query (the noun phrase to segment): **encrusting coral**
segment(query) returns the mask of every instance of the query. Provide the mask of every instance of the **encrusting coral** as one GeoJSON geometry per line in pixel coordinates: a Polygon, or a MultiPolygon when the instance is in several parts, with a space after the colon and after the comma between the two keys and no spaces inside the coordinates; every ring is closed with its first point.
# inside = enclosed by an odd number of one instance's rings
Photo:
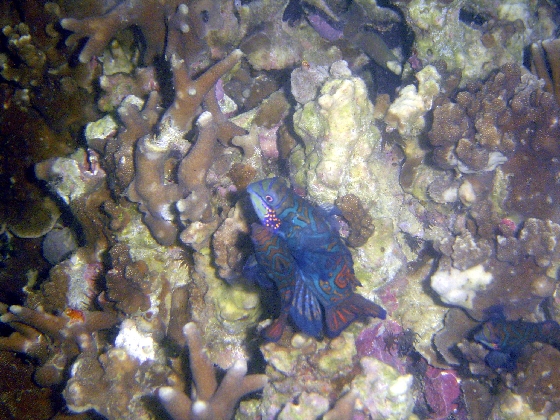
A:
{"type": "Polygon", "coordinates": [[[247,375],[247,363],[243,360],[237,361],[229,368],[218,386],[213,366],[205,355],[200,334],[194,323],[188,323],[183,327],[183,332],[189,352],[189,361],[194,383],[193,395],[192,399],[181,390],[173,387],[162,387],[157,390],[157,394],[161,402],[174,420],[227,419],[232,418],[235,406],[240,398],[245,395],[263,388],[267,381],[266,375],[251,374],[247,375]]]}

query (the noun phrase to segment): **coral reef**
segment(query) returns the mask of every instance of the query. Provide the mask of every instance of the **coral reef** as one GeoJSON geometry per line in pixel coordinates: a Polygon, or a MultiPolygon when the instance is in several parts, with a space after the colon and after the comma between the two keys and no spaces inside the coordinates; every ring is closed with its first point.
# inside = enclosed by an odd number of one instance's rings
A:
{"type": "Polygon", "coordinates": [[[434,112],[434,127],[429,133],[431,144],[435,146],[434,159],[439,166],[445,169],[457,166],[459,170],[467,173],[492,170],[507,160],[519,145],[529,145],[536,154],[557,154],[555,139],[559,128],[553,121],[558,109],[553,98],[541,91],[539,83],[527,74],[522,75],[522,70],[518,65],[505,65],[479,89],[457,93],[455,101],[439,103],[434,112]]]}
{"type": "Polygon", "coordinates": [[[460,2],[415,0],[410,2],[405,0],[396,2],[404,14],[409,27],[414,31],[415,39],[416,58],[425,64],[432,64],[438,60],[444,60],[450,69],[461,69],[463,76],[463,86],[472,81],[485,78],[494,70],[509,62],[521,62],[523,58],[523,50],[527,43],[552,37],[551,28],[547,19],[537,19],[538,11],[545,15],[552,13],[551,6],[532,4],[513,0],[501,2],[498,6],[486,1],[465,3],[460,2]]]}
{"type": "Polygon", "coordinates": [[[560,265],[559,161],[558,42],[559,5],[555,1],[501,0],[424,0],[366,1],[281,0],[9,1],[0,4],[0,81],[2,153],[0,163],[0,360],[2,373],[1,418],[106,418],[110,419],[201,418],[358,419],[371,418],[558,418],[560,394],[555,372],[560,365],[559,353],[549,342],[525,337],[509,366],[491,362],[495,351],[479,338],[499,310],[505,325],[551,325],[560,320],[558,273],[560,265]],[[263,343],[261,334],[279,314],[274,292],[250,281],[252,247],[249,227],[256,219],[245,190],[250,183],[273,177],[286,179],[296,195],[308,198],[349,246],[361,294],[387,309],[388,319],[355,321],[336,338],[317,339],[295,332],[289,321],[277,343],[263,343]]]}

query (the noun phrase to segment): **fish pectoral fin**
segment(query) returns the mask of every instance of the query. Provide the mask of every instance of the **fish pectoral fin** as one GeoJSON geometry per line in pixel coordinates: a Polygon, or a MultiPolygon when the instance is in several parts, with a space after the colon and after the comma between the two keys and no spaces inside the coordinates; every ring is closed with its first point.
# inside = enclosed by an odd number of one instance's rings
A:
{"type": "Polygon", "coordinates": [[[315,337],[321,337],[323,328],[322,309],[317,298],[311,289],[306,284],[304,279],[300,274],[296,280],[295,292],[292,301],[292,305],[290,311],[290,315],[296,326],[308,335],[315,337]]]}
{"type": "Polygon", "coordinates": [[[268,277],[266,273],[258,263],[254,255],[255,254],[251,254],[247,260],[243,268],[243,275],[247,281],[248,284],[253,285],[257,285],[263,288],[267,289],[271,289],[275,286],[273,281],[268,277]]]}
{"type": "Polygon", "coordinates": [[[350,324],[359,317],[370,316],[385,319],[386,315],[386,311],[380,306],[360,295],[356,293],[351,294],[336,304],[325,308],[325,316],[327,331],[327,336],[332,338],[337,336],[350,324]]]}

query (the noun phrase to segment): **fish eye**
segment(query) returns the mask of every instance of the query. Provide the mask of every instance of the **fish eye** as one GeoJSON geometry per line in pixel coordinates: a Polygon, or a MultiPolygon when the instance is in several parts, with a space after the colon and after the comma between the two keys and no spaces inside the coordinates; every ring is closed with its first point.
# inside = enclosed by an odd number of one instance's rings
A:
{"type": "Polygon", "coordinates": [[[273,197],[269,195],[266,195],[265,198],[266,201],[269,202],[269,203],[273,201],[273,197]]]}

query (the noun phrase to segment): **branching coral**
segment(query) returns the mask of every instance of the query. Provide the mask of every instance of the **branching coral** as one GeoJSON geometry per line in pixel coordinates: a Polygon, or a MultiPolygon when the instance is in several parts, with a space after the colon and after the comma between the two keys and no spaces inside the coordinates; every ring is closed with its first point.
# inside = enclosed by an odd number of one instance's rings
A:
{"type": "Polygon", "coordinates": [[[145,221],[157,241],[168,246],[176,241],[178,232],[173,206],[179,201],[179,211],[182,219],[193,221],[212,218],[206,209],[210,196],[205,180],[206,173],[216,157],[217,138],[227,139],[244,132],[223,118],[215,99],[214,86],[222,76],[239,62],[242,52],[236,50],[194,80],[192,72],[194,55],[183,56],[182,45],[202,40],[189,29],[189,9],[182,5],[173,16],[170,22],[168,45],[166,53],[170,61],[176,93],[175,99],[163,116],[159,126],[159,132],[156,136],[148,135],[139,140],[135,150],[136,174],[128,189],[128,196],[132,201],[140,203],[140,208],[145,217],[145,221]],[[189,143],[182,138],[191,128],[192,122],[198,113],[205,96],[207,112],[198,117],[198,139],[189,151],[189,143]],[[175,159],[182,159],[178,169],[177,182],[168,181],[168,164],[175,159]],[[188,149],[189,153],[184,157],[188,149]]]}
{"type": "Polygon", "coordinates": [[[247,366],[245,361],[241,360],[234,363],[227,371],[219,386],[217,382],[213,366],[205,355],[200,334],[194,323],[189,323],[184,326],[183,331],[189,352],[189,358],[194,384],[194,395],[191,400],[184,392],[173,387],[162,387],[158,389],[157,394],[163,405],[174,420],[221,419],[228,419],[232,417],[235,406],[240,398],[247,394],[261,389],[267,382],[266,376],[257,374],[247,375],[247,366]]]}
{"type": "Polygon", "coordinates": [[[8,337],[0,338],[0,349],[21,353],[37,360],[40,366],[35,373],[35,381],[42,386],[48,386],[61,383],[64,379],[67,367],[79,353],[86,342],[90,345],[95,341],[96,331],[107,329],[116,324],[117,318],[108,311],[81,311],[69,309],[59,316],[48,314],[41,311],[19,306],[12,306],[7,308],[2,305],[2,314],[0,321],[9,325],[17,331],[8,337]]]}
{"type": "Polygon", "coordinates": [[[66,29],[75,33],[66,40],[68,45],[77,44],[78,40],[85,37],[89,38],[79,57],[82,63],[88,63],[92,57],[100,55],[105,47],[118,31],[134,25],[139,26],[146,40],[146,61],[149,62],[162,51],[165,40],[165,20],[175,9],[180,2],[178,0],[162,2],[155,0],[144,1],[140,4],[131,0],[127,0],[120,3],[111,10],[102,16],[85,18],[81,20],[70,18],[63,19],[60,24],[66,29]]]}

